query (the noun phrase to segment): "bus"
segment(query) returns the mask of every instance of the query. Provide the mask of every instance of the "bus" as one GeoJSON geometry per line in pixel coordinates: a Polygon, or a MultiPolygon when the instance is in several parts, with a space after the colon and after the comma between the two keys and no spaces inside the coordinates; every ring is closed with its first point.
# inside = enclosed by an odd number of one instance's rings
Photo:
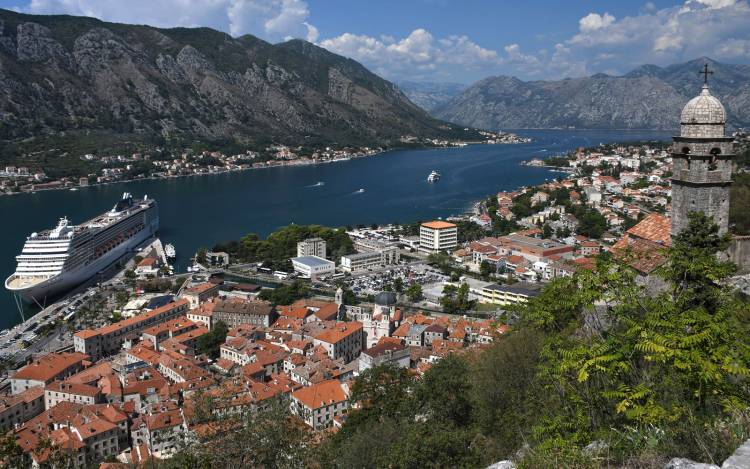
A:
{"type": "Polygon", "coordinates": [[[273,274],[275,277],[281,280],[283,280],[287,279],[289,275],[287,272],[279,271],[274,271],[273,274]]]}

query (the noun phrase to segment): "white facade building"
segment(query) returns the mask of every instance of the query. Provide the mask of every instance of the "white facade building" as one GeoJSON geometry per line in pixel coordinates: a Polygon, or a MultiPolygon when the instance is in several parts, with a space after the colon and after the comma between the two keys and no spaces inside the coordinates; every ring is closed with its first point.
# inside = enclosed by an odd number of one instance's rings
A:
{"type": "Polygon", "coordinates": [[[419,250],[428,254],[442,251],[453,250],[458,245],[457,234],[457,227],[455,224],[441,221],[434,221],[421,224],[420,230],[420,243],[419,250]]]}
{"type": "Polygon", "coordinates": [[[335,263],[318,256],[309,255],[292,258],[291,260],[295,271],[301,275],[301,276],[309,278],[317,278],[326,275],[333,274],[335,271],[335,263]]]}
{"type": "Polygon", "coordinates": [[[320,257],[326,259],[326,241],[321,238],[310,238],[304,240],[297,243],[297,257],[310,256],[315,256],[320,257]]]}

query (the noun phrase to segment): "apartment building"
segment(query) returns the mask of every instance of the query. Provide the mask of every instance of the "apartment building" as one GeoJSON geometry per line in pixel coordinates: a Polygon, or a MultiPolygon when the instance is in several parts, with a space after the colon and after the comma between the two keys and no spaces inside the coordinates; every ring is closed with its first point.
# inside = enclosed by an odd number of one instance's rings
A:
{"type": "Polygon", "coordinates": [[[120,350],[128,335],[139,335],[146,328],[163,323],[179,315],[186,313],[189,308],[189,301],[185,298],[150,311],[95,330],[83,330],[74,334],[74,349],[78,352],[88,354],[94,361],[120,350]]]}
{"type": "Polygon", "coordinates": [[[333,328],[323,330],[314,335],[313,340],[314,346],[320,346],[324,348],[331,359],[343,358],[347,363],[359,356],[363,345],[363,327],[362,323],[355,321],[337,323],[333,328]]]}
{"type": "Polygon", "coordinates": [[[434,221],[425,223],[420,226],[420,241],[419,250],[427,254],[445,251],[452,251],[458,245],[458,232],[457,225],[448,222],[440,221],[434,221]]]}
{"type": "Polygon", "coordinates": [[[348,399],[348,391],[345,385],[337,380],[329,380],[297,390],[291,394],[290,408],[293,414],[297,415],[309,426],[315,430],[319,430],[330,427],[335,418],[346,414],[349,406],[348,399]]]}
{"type": "Polygon", "coordinates": [[[52,353],[38,358],[29,364],[19,369],[11,379],[11,394],[19,394],[31,388],[38,386],[42,387],[56,380],[64,379],[76,373],[84,368],[84,362],[89,358],[86,354],[77,352],[73,353],[52,353]]]}
{"type": "Polygon", "coordinates": [[[326,259],[326,241],[321,238],[309,238],[297,243],[297,257],[310,256],[315,256],[326,259]]]}

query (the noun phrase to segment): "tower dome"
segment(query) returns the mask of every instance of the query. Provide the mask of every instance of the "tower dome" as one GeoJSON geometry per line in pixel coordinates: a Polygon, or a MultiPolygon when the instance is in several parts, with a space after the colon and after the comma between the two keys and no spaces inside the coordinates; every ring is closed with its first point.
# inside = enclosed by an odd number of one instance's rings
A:
{"type": "Polygon", "coordinates": [[[680,135],[684,137],[711,138],[720,137],[724,137],[725,133],[726,113],[724,108],[720,101],[710,93],[708,85],[704,84],[700,94],[689,101],[684,107],[681,114],[681,130],[680,135]]]}
{"type": "Polygon", "coordinates": [[[391,292],[387,292],[383,291],[374,296],[374,300],[375,304],[379,306],[392,306],[396,304],[397,300],[395,293],[391,292]]]}
{"type": "Polygon", "coordinates": [[[725,124],[726,120],[726,115],[724,107],[717,98],[711,95],[707,85],[704,85],[700,94],[688,102],[683,109],[681,115],[681,124],[725,124]]]}

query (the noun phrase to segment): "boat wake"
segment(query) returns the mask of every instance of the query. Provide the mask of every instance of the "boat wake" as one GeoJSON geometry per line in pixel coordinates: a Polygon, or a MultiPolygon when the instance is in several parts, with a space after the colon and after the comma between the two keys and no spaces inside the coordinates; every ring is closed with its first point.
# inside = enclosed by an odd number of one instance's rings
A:
{"type": "Polygon", "coordinates": [[[360,189],[351,193],[350,195],[361,194],[365,192],[365,190],[364,188],[360,188],[360,189]]]}
{"type": "Polygon", "coordinates": [[[311,188],[320,187],[325,185],[325,183],[321,181],[318,181],[317,183],[310,185],[304,186],[307,188],[311,188]]]}

